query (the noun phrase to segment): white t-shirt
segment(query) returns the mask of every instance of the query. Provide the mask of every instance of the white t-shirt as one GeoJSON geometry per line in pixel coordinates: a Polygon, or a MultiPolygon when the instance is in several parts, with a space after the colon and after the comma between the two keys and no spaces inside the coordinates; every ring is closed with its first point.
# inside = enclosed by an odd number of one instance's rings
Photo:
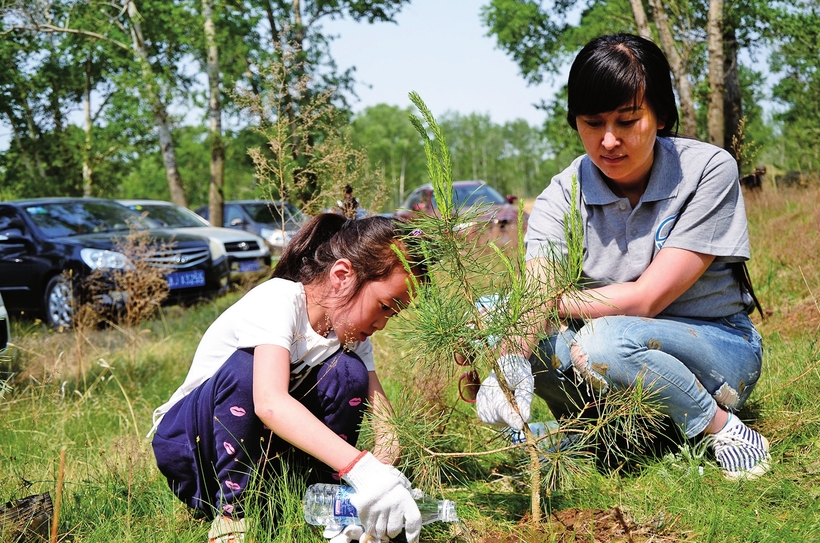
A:
{"type": "MultiPolygon", "coordinates": [[[[323,362],[340,348],[341,342],[332,330],[326,338],[316,333],[309,323],[305,292],[302,284],[279,278],[274,278],[254,288],[220,315],[205,332],[196,351],[186,379],[167,402],[154,411],[152,432],[156,429],[162,417],[175,404],[212,376],[236,350],[265,344],[280,346],[289,351],[291,364],[291,390],[296,387],[312,368],[323,362]]],[[[348,349],[356,353],[363,361],[368,371],[375,371],[372,345],[369,340],[348,344],[348,349]]]]}
{"type": "Polygon", "coordinates": [[[564,171],[555,176],[536,201],[530,216],[526,236],[527,258],[567,254],[565,218],[570,211],[573,176],[578,180],[577,194],[583,230],[583,278],[587,288],[637,280],[663,247],[673,247],[714,255],[715,259],[698,281],[663,311],[662,315],[698,318],[719,318],[750,308],[751,299],[740,287],[728,264],[748,260],[750,253],[745,210],[736,163],[729,153],[713,145],[686,138],[657,138],[649,184],[634,210],[627,199],[617,197],[607,186],[598,169],[586,155],[578,158],[564,171]]]}

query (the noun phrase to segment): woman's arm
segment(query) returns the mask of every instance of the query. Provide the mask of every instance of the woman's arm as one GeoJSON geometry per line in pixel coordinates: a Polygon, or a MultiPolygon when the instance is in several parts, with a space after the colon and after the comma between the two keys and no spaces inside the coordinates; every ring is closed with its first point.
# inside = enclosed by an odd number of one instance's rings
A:
{"type": "Polygon", "coordinates": [[[273,345],[259,345],[254,350],[253,393],[256,414],[268,428],[280,437],[337,471],[349,466],[357,457],[360,451],[340,437],[312,414],[307,408],[289,394],[288,390],[290,381],[290,353],[282,347],[273,345]]]}
{"type": "Polygon", "coordinates": [[[393,411],[375,371],[370,371],[368,400],[373,412],[372,420],[374,425],[375,444],[372,451],[374,456],[384,463],[394,465],[398,461],[400,454],[400,447],[398,438],[388,422],[393,415],[393,411]]]}
{"type": "Polygon", "coordinates": [[[564,295],[560,299],[558,309],[560,318],[594,318],[602,316],[622,315],[654,317],[667,307],[695,283],[714,260],[715,256],[677,248],[663,248],[649,266],[636,281],[609,285],[602,287],[564,295]]]}
{"type": "MultiPolygon", "coordinates": [[[[651,264],[636,281],[580,291],[563,295],[552,309],[539,310],[539,317],[531,320],[528,331],[520,336],[507,338],[502,347],[502,353],[516,353],[528,358],[532,352],[532,348],[550,327],[550,312],[557,310],[557,316],[561,319],[576,318],[580,319],[619,315],[654,317],[692,286],[714,260],[714,256],[676,248],[667,248],[660,251],[651,264]]],[[[527,273],[532,288],[551,288],[551,267],[555,264],[547,258],[537,258],[527,261],[527,273]]]]}

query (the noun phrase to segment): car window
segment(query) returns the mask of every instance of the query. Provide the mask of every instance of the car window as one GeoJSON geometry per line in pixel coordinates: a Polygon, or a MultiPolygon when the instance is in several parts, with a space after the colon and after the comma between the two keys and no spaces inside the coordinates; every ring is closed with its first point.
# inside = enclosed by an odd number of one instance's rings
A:
{"type": "Polygon", "coordinates": [[[283,219],[283,211],[281,205],[264,203],[243,204],[244,209],[254,222],[261,223],[282,223],[290,218],[290,213],[286,211],[283,219]]]}
{"type": "Polygon", "coordinates": [[[224,208],[223,226],[229,226],[234,225],[234,221],[236,221],[236,224],[241,224],[245,222],[245,219],[239,206],[233,205],[226,205],[224,208]]]}
{"type": "Polygon", "coordinates": [[[51,238],[116,231],[128,231],[132,226],[141,230],[148,226],[142,219],[139,214],[123,206],[106,202],[66,202],[31,205],[24,208],[25,212],[42,232],[44,237],[51,238]]]}
{"type": "Polygon", "coordinates": [[[503,204],[507,203],[505,198],[493,188],[487,185],[481,185],[477,186],[473,186],[455,187],[454,204],[458,207],[469,207],[477,205],[484,205],[503,204]]]}
{"type": "Polygon", "coordinates": [[[157,222],[164,227],[178,228],[183,227],[202,227],[206,225],[191,212],[179,207],[168,205],[150,205],[136,204],[128,207],[140,213],[147,213],[148,218],[157,222]]]}

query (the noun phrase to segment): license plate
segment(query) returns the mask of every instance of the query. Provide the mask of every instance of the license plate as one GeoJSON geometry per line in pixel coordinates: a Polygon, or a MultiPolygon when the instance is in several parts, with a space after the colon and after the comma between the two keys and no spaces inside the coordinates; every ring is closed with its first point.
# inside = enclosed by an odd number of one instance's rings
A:
{"type": "Polygon", "coordinates": [[[193,271],[177,272],[171,273],[166,277],[169,289],[177,289],[195,287],[200,287],[205,285],[205,274],[203,270],[191,270],[193,271]]]}
{"type": "Polygon", "coordinates": [[[251,272],[260,270],[261,266],[259,260],[255,259],[252,260],[238,261],[239,267],[239,272],[251,272]]]}

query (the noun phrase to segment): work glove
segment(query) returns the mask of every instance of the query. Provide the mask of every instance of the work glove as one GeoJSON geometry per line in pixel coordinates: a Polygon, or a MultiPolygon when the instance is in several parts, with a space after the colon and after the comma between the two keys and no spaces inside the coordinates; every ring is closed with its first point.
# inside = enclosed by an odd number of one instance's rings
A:
{"type": "Polygon", "coordinates": [[[326,526],[322,536],[329,540],[329,543],[350,543],[360,541],[364,533],[363,527],[358,525],[350,525],[342,527],[338,526],[327,527],[326,526]]]}
{"type": "Polygon", "coordinates": [[[521,431],[530,418],[530,412],[534,388],[534,379],[529,361],[521,355],[513,354],[508,354],[500,357],[497,361],[497,366],[501,371],[508,386],[514,395],[520,414],[516,412],[506,398],[494,370],[482,383],[476,396],[476,404],[478,416],[483,422],[496,426],[508,426],[516,430],[521,431]]]}
{"type": "Polygon", "coordinates": [[[369,452],[365,452],[352,466],[339,474],[356,491],[349,500],[356,509],[360,520],[364,528],[364,537],[370,536],[377,541],[397,536],[404,527],[408,543],[414,543],[419,537],[422,521],[420,512],[411,494],[405,477],[397,475],[394,467],[385,465],[369,452]]]}

